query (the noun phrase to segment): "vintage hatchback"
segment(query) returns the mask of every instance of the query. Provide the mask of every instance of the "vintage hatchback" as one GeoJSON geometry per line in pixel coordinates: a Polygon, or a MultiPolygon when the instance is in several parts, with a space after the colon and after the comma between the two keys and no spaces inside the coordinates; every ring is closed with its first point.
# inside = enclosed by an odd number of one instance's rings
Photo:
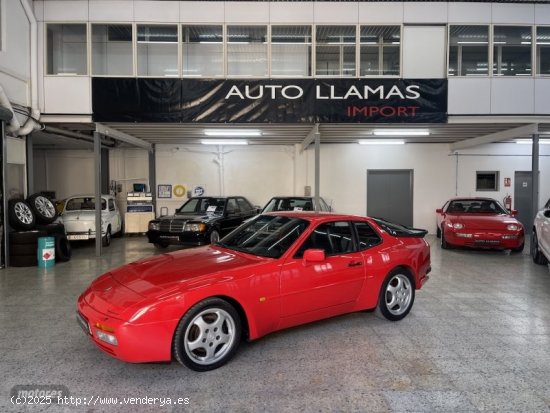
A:
{"type": "Polygon", "coordinates": [[[241,339],[254,340],[274,331],[346,313],[378,308],[383,316],[392,321],[401,320],[411,311],[416,291],[427,281],[430,268],[430,247],[423,238],[427,231],[406,228],[380,220],[354,216],[298,212],[281,212],[255,216],[216,244],[158,255],[119,267],[97,278],[78,298],[76,319],[90,339],[102,350],[113,357],[130,362],[170,361],[173,357],[193,370],[202,371],[214,369],[226,363],[235,353],[241,339]]]}

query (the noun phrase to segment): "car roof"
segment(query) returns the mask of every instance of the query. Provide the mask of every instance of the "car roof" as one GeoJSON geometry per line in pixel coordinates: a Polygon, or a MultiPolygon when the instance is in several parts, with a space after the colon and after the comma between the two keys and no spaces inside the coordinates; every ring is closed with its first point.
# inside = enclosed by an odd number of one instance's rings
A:
{"type": "Polygon", "coordinates": [[[475,201],[494,201],[498,202],[496,199],[487,197],[455,197],[457,198],[452,198],[448,201],[464,201],[468,200],[475,201]]]}
{"type": "MultiPolygon", "coordinates": [[[[95,198],[95,194],[81,194],[79,195],[73,195],[66,198],[66,199],[79,198],[95,198]]],[[[115,198],[111,195],[105,194],[102,194],[101,197],[104,198],[115,198]]]]}
{"type": "Polygon", "coordinates": [[[272,215],[289,217],[293,218],[297,218],[306,219],[310,221],[316,221],[328,219],[347,220],[358,220],[368,219],[368,217],[360,216],[357,215],[341,214],[329,212],[298,211],[279,211],[277,212],[272,212],[264,213],[264,215],[272,215]]]}

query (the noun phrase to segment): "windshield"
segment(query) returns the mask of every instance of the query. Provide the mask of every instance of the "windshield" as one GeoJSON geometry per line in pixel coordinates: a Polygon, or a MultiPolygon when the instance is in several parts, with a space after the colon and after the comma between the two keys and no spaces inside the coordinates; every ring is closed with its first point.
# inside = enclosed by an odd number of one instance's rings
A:
{"type": "Polygon", "coordinates": [[[468,214],[473,213],[498,214],[506,214],[508,213],[497,201],[493,200],[465,199],[458,200],[454,200],[450,202],[446,212],[449,213],[464,213],[468,214]]]}
{"type": "MultiPolygon", "coordinates": [[[[299,198],[301,197],[293,198],[289,198],[285,197],[283,198],[272,198],[264,208],[262,213],[281,211],[314,211],[314,200],[311,198],[299,198]]],[[[328,208],[322,199],[320,203],[321,211],[328,211],[328,208]]]]}
{"type": "Polygon", "coordinates": [[[280,258],[304,231],[309,225],[308,221],[301,219],[277,216],[272,216],[260,215],[248,221],[224,238],[222,240],[219,245],[227,248],[260,256],[272,258],[280,258]]]}
{"type": "Polygon", "coordinates": [[[176,214],[202,214],[209,213],[222,214],[224,210],[225,206],[226,200],[225,198],[191,198],[177,210],[176,209],[176,214]]]}
{"type": "MultiPolygon", "coordinates": [[[[95,210],[95,198],[91,197],[79,197],[77,198],[72,198],[67,201],[65,208],[66,211],[85,210],[95,210]]],[[[106,210],[106,200],[102,198],[102,210],[106,210]]]]}

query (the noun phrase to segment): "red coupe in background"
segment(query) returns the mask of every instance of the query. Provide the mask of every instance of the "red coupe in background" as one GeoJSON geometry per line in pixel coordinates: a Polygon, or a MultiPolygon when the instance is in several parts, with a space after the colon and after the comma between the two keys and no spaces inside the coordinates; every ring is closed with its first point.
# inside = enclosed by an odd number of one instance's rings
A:
{"type": "Polygon", "coordinates": [[[445,249],[455,246],[479,248],[509,249],[516,253],[524,250],[524,227],[514,216],[518,214],[516,210],[508,211],[496,200],[489,198],[455,198],[446,202],[442,208],[436,210],[437,218],[437,236],[441,238],[441,247],[445,249]]]}
{"type": "Polygon", "coordinates": [[[246,222],[216,244],[158,255],[119,267],[97,278],[79,297],[77,305],[77,321],[92,341],[103,351],[119,359],[130,362],[168,361],[174,358],[195,371],[211,370],[223,365],[234,355],[242,338],[253,340],[274,331],[350,312],[378,308],[383,316],[394,321],[404,318],[412,308],[416,289],[420,289],[427,280],[430,269],[430,251],[428,243],[423,239],[427,231],[407,228],[381,220],[361,217],[320,213],[281,212],[260,215],[246,222]]]}

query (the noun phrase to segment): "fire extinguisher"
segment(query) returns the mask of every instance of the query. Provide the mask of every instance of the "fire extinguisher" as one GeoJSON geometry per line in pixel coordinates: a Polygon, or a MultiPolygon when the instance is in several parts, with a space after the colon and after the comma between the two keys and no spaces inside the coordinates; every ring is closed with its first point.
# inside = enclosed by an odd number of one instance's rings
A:
{"type": "Polygon", "coordinates": [[[510,195],[506,195],[503,200],[504,205],[507,210],[511,210],[512,208],[512,197],[510,195]]]}

